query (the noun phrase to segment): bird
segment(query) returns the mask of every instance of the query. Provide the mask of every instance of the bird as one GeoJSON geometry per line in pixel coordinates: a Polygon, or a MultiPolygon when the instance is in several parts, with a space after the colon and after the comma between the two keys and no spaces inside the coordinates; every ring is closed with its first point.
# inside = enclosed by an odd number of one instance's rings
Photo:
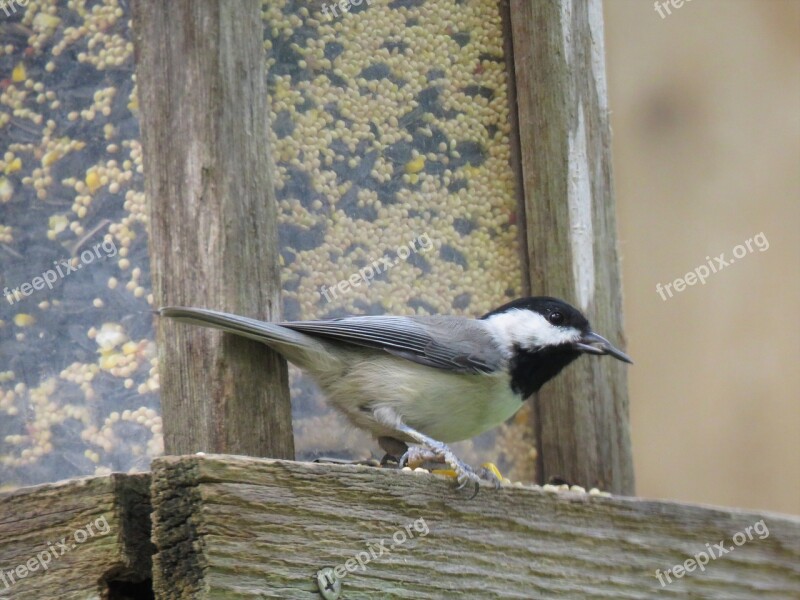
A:
{"type": "Polygon", "coordinates": [[[388,456],[397,457],[399,466],[432,460],[447,463],[455,473],[460,488],[473,481],[477,490],[482,478],[498,484],[497,477],[483,469],[475,469],[458,458],[447,444],[469,439],[498,426],[515,414],[529,397],[581,355],[608,355],[626,363],[633,363],[629,356],[593,331],[587,318],[574,306],[554,297],[540,296],[515,299],[475,319],[450,315],[414,316],[373,315],[283,322],[267,322],[214,310],[189,307],[163,307],[157,312],[162,316],[181,322],[209,327],[263,342],[313,378],[331,405],[357,427],[371,433],[388,456]]]}

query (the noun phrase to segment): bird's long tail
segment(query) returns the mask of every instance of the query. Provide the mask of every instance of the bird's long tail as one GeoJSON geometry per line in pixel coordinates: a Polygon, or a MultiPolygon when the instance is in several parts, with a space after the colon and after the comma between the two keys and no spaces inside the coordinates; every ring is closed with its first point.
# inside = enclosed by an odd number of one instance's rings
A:
{"type": "Polygon", "coordinates": [[[217,329],[259,341],[266,344],[283,355],[286,359],[303,368],[315,366],[319,368],[324,363],[333,359],[325,343],[308,335],[291,330],[276,323],[267,322],[213,310],[188,307],[164,307],[157,312],[160,316],[174,319],[178,321],[217,329]]]}

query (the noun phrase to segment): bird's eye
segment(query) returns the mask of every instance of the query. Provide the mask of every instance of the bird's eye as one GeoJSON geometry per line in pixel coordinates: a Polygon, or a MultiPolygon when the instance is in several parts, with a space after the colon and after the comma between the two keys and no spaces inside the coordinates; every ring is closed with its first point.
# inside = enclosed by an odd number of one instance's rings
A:
{"type": "Polygon", "coordinates": [[[554,325],[561,325],[564,321],[564,317],[562,313],[555,311],[548,314],[548,320],[554,325]]]}

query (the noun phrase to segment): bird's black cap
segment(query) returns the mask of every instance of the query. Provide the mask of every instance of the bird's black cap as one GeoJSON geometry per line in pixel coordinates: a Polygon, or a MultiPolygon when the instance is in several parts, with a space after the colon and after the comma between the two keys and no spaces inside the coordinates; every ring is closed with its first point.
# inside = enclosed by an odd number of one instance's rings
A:
{"type": "Polygon", "coordinates": [[[590,323],[579,310],[560,299],[544,296],[538,297],[527,297],[514,300],[487,313],[480,318],[483,319],[515,309],[535,311],[551,321],[550,317],[554,312],[559,314],[564,318],[559,320],[558,325],[573,327],[582,332],[590,331],[590,323]]]}

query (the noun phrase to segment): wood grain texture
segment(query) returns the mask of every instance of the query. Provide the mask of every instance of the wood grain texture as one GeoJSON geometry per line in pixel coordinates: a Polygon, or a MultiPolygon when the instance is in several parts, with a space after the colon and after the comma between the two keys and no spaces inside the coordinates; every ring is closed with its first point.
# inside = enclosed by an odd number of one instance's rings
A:
{"type": "Polygon", "coordinates": [[[800,598],[800,520],[792,517],[619,497],[611,498],[572,493],[554,493],[518,488],[482,488],[476,498],[454,490],[452,481],[425,473],[409,473],[367,467],[322,465],[226,456],[164,457],[153,462],[154,587],[157,598],[319,598],[314,576],[320,568],[339,566],[371,546],[376,556],[344,577],[341,598],[393,598],[412,599],[454,597],[483,598],[713,598],[800,598]],[[757,535],[728,554],[662,588],[654,575],[721,541],[732,547],[732,535],[763,519],[770,533],[761,540],[757,535]],[[402,529],[408,539],[392,538],[402,529]]]}
{"type": "MultiPolygon", "coordinates": [[[[187,0],[137,0],[132,2],[146,190],[149,206],[152,280],[156,306],[179,305],[213,308],[265,320],[280,320],[280,281],[273,166],[268,151],[268,113],[263,46],[263,24],[258,0],[187,0]]],[[[261,343],[167,320],[156,321],[165,448],[170,453],[209,451],[289,458],[294,454],[286,362],[261,343]]]]}
{"type": "Polygon", "coordinates": [[[153,547],[150,541],[150,474],[136,474],[80,479],[25,488],[0,494],[0,573],[0,598],[27,600],[80,600],[106,598],[123,582],[133,583],[142,582],[145,589],[149,588],[153,547]],[[27,565],[32,559],[35,570],[27,572],[27,565]],[[41,562],[36,563],[36,556],[41,556],[41,562]],[[63,540],[65,547],[57,544],[63,540]],[[25,570],[17,571],[23,565],[25,570]]]}
{"type": "MultiPolygon", "coordinates": [[[[612,179],[603,40],[602,6],[599,0],[511,0],[511,17],[523,184],[526,201],[525,219],[531,289],[534,294],[561,297],[577,305],[588,317],[594,329],[624,350],[626,345],[622,329],[622,300],[612,179]]],[[[583,357],[547,386],[535,398],[539,477],[543,482],[553,477],[622,494],[632,494],[635,489],[628,416],[627,366],[609,357],[583,357]]]]}

